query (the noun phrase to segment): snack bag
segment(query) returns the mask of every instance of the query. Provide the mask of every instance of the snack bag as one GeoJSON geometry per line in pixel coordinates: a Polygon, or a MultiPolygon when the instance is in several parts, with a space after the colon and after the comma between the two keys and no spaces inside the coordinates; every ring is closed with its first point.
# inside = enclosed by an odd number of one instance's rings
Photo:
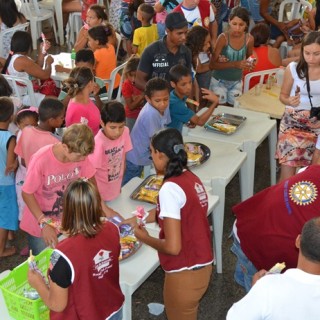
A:
{"type": "Polygon", "coordinates": [[[286,267],[285,262],[281,262],[283,263],[277,263],[266,273],[269,274],[280,274],[282,270],[286,267]]]}

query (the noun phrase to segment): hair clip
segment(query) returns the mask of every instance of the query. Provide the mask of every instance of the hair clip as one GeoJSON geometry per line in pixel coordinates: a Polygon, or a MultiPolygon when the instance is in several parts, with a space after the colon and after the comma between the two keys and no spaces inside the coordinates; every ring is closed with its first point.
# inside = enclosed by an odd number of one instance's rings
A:
{"type": "Polygon", "coordinates": [[[174,145],[173,148],[174,153],[177,154],[181,151],[179,150],[184,150],[184,145],[182,144],[176,144],[178,145],[174,145]]]}
{"type": "Polygon", "coordinates": [[[74,83],[73,87],[76,88],[78,88],[78,84],[76,83],[74,83]]]}
{"type": "Polygon", "coordinates": [[[81,182],[88,182],[89,179],[85,177],[82,177],[79,179],[83,181],[81,182]]]}
{"type": "Polygon", "coordinates": [[[34,107],[28,107],[30,108],[23,109],[17,112],[17,115],[21,114],[22,112],[29,111],[38,113],[38,108],[34,107]]]}
{"type": "Polygon", "coordinates": [[[11,55],[14,55],[14,52],[13,51],[9,51],[10,56],[11,55]]]}

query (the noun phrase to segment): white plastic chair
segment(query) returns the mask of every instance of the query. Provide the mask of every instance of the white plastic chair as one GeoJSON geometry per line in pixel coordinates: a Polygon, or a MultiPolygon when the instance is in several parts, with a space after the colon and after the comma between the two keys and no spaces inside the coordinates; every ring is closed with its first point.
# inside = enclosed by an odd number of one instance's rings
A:
{"type": "Polygon", "coordinates": [[[122,39],[120,34],[116,32],[115,31],[117,42],[116,53],[116,57],[118,57],[118,54],[122,39]]]}
{"type": "Polygon", "coordinates": [[[277,72],[280,68],[276,68],[274,69],[270,69],[262,71],[252,72],[248,74],[244,77],[244,84],[243,93],[247,92],[249,89],[250,81],[252,78],[259,77],[259,83],[262,84],[266,75],[270,76],[268,75],[276,74],[277,72]]]}
{"type": "Polygon", "coordinates": [[[24,78],[20,78],[15,76],[4,74],[3,75],[10,85],[12,87],[14,96],[18,97],[22,102],[25,94],[22,94],[21,85],[23,85],[26,90],[27,94],[29,97],[31,106],[35,106],[38,107],[37,99],[36,99],[33,87],[31,80],[24,78]]]}
{"type": "Polygon", "coordinates": [[[31,32],[33,44],[33,49],[36,50],[37,48],[37,39],[41,36],[42,26],[42,21],[49,20],[53,27],[55,38],[56,43],[58,42],[57,35],[56,26],[54,16],[54,12],[46,9],[40,8],[37,0],[30,0],[30,4],[27,0],[22,0],[21,12],[25,15],[26,19],[30,22],[31,32]]]}
{"type": "Polygon", "coordinates": [[[122,103],[122,86],[124,79],[123,69],[124,69],[127,63],[127,61],[122,64],[114,69],[111,73],[110,75],[110,79],[104,79],[102,80],[106,83],[104,84],[108,84],[108,90],[106,96],[101,98],[102,101],[108,101],[112,100],[112,93],[114,89],[114,87],[116,76],[122,70],[120,82],[119,84],[118,91],[116,98],[114,99],[122,103]]]}
{"type": "MultiPolygon", "coordinates": [[[[27,22],[23,24],[20,24],[11,28],[5,29],[6,30],[1,30],[0,35],[0,57],[7,58],[9,52],[5,52],[3,47],[4,39],[8,37],[10,38],[10,43],[11,41],[11,39],[14,33],[19,30],[20,31],[27,31],[29,26],[29,22],[27,22]]],[[[9,49],[10,51],[10,48],[9,49]]]]}
{"type": "Polygon", "coordinates": [[[70,13],[67,25],[67,32],[68,44],[69,42],[72,46],[74,45],[76,40],[76,36],[79,32],[83,24],[80,12],[73,12],[71,13],[70,13]]]}
{"type": "MultiPolygon", "coordinates": [[[[282,1],[279,8],[278,21],[280,22],[287,21],[291,21],[295,19],[299,19],[303,17],[304,12],[308,7],[310,11],[311,9],[312,11],[312,5],[310,2],[303,0],[286,0],[282,1]],[[287,5],[290,5],[291,3],[291,7],[290,11],[286,11],[287,5]]],[[[283,59],[287,57],[287,53],[292,47],[286,42],[282,42],[280,49],[281,58],[283,59]]]]}

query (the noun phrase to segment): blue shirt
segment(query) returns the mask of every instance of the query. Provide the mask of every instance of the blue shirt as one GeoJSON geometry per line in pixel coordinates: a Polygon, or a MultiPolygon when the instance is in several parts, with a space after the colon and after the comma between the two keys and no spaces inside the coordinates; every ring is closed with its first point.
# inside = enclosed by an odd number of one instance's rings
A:
{"type": "Polygon", "coordinates": [[[15,176],[14,172],[12,172],[7,175],[6,176],[5,171],[7,163],[8,146],[9,144],[11,139],[15,137],[12,133],[7,130],[3,129],[0,129],[0,185],[3,186],[14,185],[15,183],[15,176]]]}
{"type": "Polygon", "coordinates": [[[192,117],[193,117],[195,113],[190,109],[187,107],[186,102],[187,96],[182,99],[181,99],[176,95],[175,90],[172,90],[170,94],[170,102],[169,106],[171,121],[172,122],[168,124],[168,127],[175,128],[182,132],[182,130],[183,124],[189,122],[192,117]]]}
{"type": "Polygon", "coordinates": [[[169,107],[165,111],[163,116],[158,110],[148,103],[146,103],[140,112],[138,117],[135,123],[130,135],[132,141],[133,149],[127,153],[126,159],[134,164],[143,166],[151,164],[149,147],[151,138],[155,133],[161,129],[165,128],[167,124],[171,122],[169,107]]]}

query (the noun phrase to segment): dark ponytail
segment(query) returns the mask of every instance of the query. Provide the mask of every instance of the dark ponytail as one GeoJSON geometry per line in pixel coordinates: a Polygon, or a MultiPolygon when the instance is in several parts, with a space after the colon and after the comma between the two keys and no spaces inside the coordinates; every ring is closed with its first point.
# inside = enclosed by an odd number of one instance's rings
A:
{"type": "Polygon", "coordinates": [[[30,34],[25,31],[21,31],[17,30],[13,35],[11,39],[11,44],[10,48],[11,50],[2,70],[2,74],[6,74],[7,70],[8,67],[12,57],[15,53],[29,53],[30,50],[31,52],[32,46],[32,38],[30,34]]]}
{"type": "Polygon", "coordinates": [[[184,169],[187,169],[187,154],[184,148],[184,145],[181,133],[176,129],[172,128],[168,128],[162,130],[158,132],[153,136],[151,140],[151,144],[155,150],[157,150],[165,154],[169,159],[168,163],[166,167],[164,180],[173,176],[177,176],[181,175],[184,169]]]}

